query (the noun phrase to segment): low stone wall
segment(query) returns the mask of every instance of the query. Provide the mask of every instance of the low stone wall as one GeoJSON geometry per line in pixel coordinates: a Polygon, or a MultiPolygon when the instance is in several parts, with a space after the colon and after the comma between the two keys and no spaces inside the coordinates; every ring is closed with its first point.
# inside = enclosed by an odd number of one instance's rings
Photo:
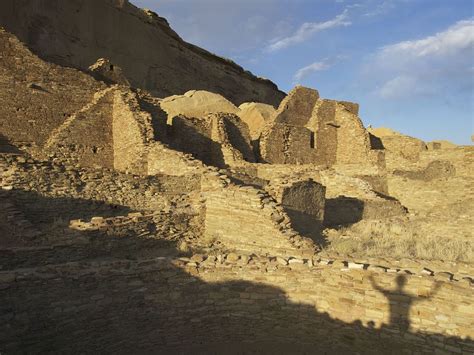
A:
{"type": "Polygon", "coordinates": [[[101,201],[108,203],[126,206],[138,209],[148,209],[159,210],[164,206],[166,197],[186,194],[200,189],[200,176],[196,174],[189,174],[185,176],[168,175],[156,173],[154,176],[146,177],[118,172],[104,169],[90,169],[65,167],[50,161],[36,161],[26,156],[0,155],[0,164],[4,164],[7,170],[0,176],[0,187],[6,190],[16,190],[53,198],[63,197],[70,200],[79,199],[101,201]]]}
{"type": "Polygon", "coordinates": [[[328,351],[332,353],[472,353],[474,349],[473,335],[472,278],[461,278],[455,275],[423,269],[416,273],[407,272],[400,267],[394,268],[336,260],[304,259],[263,257],[229,254],[205,257],[197,254],[191,258],[157,258],[148,260],[76,263],[0,272],[0,311],[1,316],[0,351],[7,353],[26,352],[125,352],[162,351],[208,352],[220,348],[236,354],[261,348],[275,353],[328,351]]]}

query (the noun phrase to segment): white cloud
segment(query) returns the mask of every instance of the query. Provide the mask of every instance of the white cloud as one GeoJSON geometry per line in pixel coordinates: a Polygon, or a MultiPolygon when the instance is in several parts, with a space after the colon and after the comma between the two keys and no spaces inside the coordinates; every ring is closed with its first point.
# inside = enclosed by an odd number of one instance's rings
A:
{"type": "Polygon", "coordinates": [[[342,13],[330,20],[323,22],[311,22],[302,24],[298,30],[292,35],[287,37],[276,40],[267,47],[267,51],[276,51],[298,43],[304,42],[310,38],[315,34],[322,31],[337,27],[348,26],[352,24],[348,16],[348,11],[346,8],[342,13]]]}
{"type": "Polygon", "coordinates": [[[428,56],[444,56],[456,53],[465,49],[472,47],[474,43],[474,20],[463,20],[450,27],[447,30],[421,40],[407,41],[384,47],[379,54],[380,57],[395,56],[406,56],[410,59],[428,56]]]}
{"type": "Polygon", "coordinates": [[[371,7],[371,10],[363,14],[363,16],[368,17],[374,17],[384,15],[393,10],[396,6],[395,2],[392,0],[386,0],[373,7],[371,7]]]}
{"type": "Polygon", "coordinates": [[[454,93],[473,89],[474,83],[473,73],[471,69],[474,52],[474,19],[460,21],[441,32],[420,39],[405,41],[386,46],[377,51],[367,66],[366,75],[373,80],[378,81],[376,94],[385,99],[396,99],[420,96],[454,93]]]}
{"type": "Polygon", "coordinates": [[[326,60],[322,61],[313,63],[300,69],[295,73],[294,78],[295,82],[300,82],[301,80],[309,75],[314,72],[321,71],[325,70],[331,67],[331,63],[330,65],[326,60]]]}
{"type": "Polygon", "coordinates": [[[410,97],[417,96],[421,96],[432,95],[436,94],[438,88],[436,84],[429,81],[423,80],[423,84],[424,83],[430,82],[430,85],[420,85],[421,78],[405,75],[400,75],[384,83],[382,87],[378,91],[379,96],[384,99],[398,99],[406,97],[408,94],[410,97]]]}

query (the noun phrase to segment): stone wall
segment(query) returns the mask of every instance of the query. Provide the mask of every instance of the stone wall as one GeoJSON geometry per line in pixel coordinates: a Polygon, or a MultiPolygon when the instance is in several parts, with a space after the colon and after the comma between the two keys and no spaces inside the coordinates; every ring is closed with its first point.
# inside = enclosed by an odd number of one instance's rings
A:
{"type": "Polygon", "coordinates": [[[320,184],[311,179],[305,180],[290,180],[283,183],[274,181],[265,186],[265,190],[269,192],[281,205],[290,218],[292,227],[302,235],[309,237],[320,243],[320,235],[324,219],[325,203],[325,196],[326,188],[320,184]]]}
{"type": "Polygon", "coordinates": [[[408,165],[415,163],[420,159],[421,154],[428,149],[426,145],[422,140],[408,136],[392,130],[381,127],[382,128],[372,128],[369,130],[371,134],[378,138],[382,143],[386,153],[386,159],[388,169],[404,168],[408,165]]]}
{"type": "Polygon", "coordinates": [[[268,194],[251,186],[240,186],[231,184],[226,175],[215,173],[217,178],[204,180],[202,186],[202,195],[204,200],[205,210],[204,223],[205,237],[211,241],[217,241],[225,246],[229,250],[264,253],[272,253],[276,255],[288,254],[301,255],[313,254],[316,246],[311,240],[301,237],[291,228],[292,222],[282,206],[277,205],[276,201],[268,194]]]}
{"type": "Polygon", "coordinates": [[[235,114],[218,112],[206,115],[203,117],[188,117],[181,115],[172,117],[169,121],[171,124],[168,129],[168,135],[163,141],[167,143],[172,149],[189,154],[206,164],[222,168],[231,165],[238,165],[244,162],[254,162],[255,158],[251,144],[249,132],[247,125],[235,114]]]}
{"type": "Polygon", "coordinates": [[[114,94],[112,121],[112,129],[113,155],[114,169],[123,172],[129,172],[142,175],[146,175],[147,171],[147,146],[153,141],[154,135],[152,124],[152,117],[148,112],[141,110],[137,96],[133,93],[129,91],[116,90],[114,94]]]}
{"type": "Polygon", "coordinates": [[[131,91],[117,86],[113,86],[95,94],[94,99],[70,117],[60,126],[53,130],[45,145],[44,150],[41,155],[55,156],[70,165],[79,165],[87,167],[102,167],[119,171],[145,175],[147,171],[147,149],[154,141],[154,136],[152,120],[152,115],[141,109],[138,96],[131,91]]]}
{"type": "Polygon", "coordinates": [[[320,99],[317,90],[296,86],[281,103],[274,117],[274,122],[267,125],[261,135],[259,147],[262,161],[274,164],[312,164],[325,165],[331,167],[337,165],[355,165],[370,169],[374,167],[385,168],[384,154],[380,147],[373,145],[368,133],[358,115],[358,104],[342,101],[320,99]]]}
{"type": "Polygon", "coordinates": [[[267,127],[262,133],[260,144],[260,154],[263,161],[272,164],[306,164],[313,163],[317,160],[316,157],[317,152],[314,143],[314,133],[305,127],[301,127],[285,124],[275,122],[267,127]]]}
{"type": "Polygon", "coordinates": [[[101,201],[111,204],[125,206],[136,209],[144,209],[159,210],[166,206],[168,197],[189,193],[200,189],[200,175],[190,174],[184,176],[165,175],[156,173],[151,177],[145,177],[136,175],[120,173],[115,171],[87,169],[83,168],[73,169],[62,166],[49,161],[38,161],[22,156],[8,156],[0,155],[0,163],[6,163],[7,169],[0,176],[0,187],[8,191],[22,191],[36,193],[43,196],[60,197],[71,199],[81,199],[88,200],[90,204],[94,201],[101,201]]]}
{"type": "Polygon", "coordinates": [[[322,164],[327,164],[328,166],[332,166],[336,164],[338,140],[337,133],[338,125],[335,119],[337,103],[332,100],[319,100],[314,107],[311,119],[308,123],[313,132],[317,132],[315,141],[315,145],[318,147],[317,154],[317,160],[322,164]]]}
{"type": "MultiPolygon", "coordinates": [[[[43,61],[34,55],[14,36],[0,28],[0,125],[3,135],[13,144],[28,147],[41,146],[45,143],[54,129],[58,127],[72,115],[94,100],[95,93],[106,89],[105,84],[98,82],[88,75],[76,70],[57,66],[43,61]]],[[[4,1],[0,6],[5,6],[4,1]]]]}
{"type": "Polygon", "coordinates": [[[46,154],[53,154],[67,161],[73,165],[78,164],[88,167],[102,167],[112,169],[114,166],[114,143],[112,137],[112,122],[114,95],[111,89],[106,89],[103,91],[96,93],[93,100],[76,113],[72,115],[62,124],[52,132],[45,145],[46,154]]]}
{"type": "Polygon", "coordinates": [[[336,160],[338,164],[376,165],[379,161],[370,161],[374,157],[370,155],[371,147],[368,133],[364,127],[361,120],[358,116],[351,112],[342,104],[338,104],[336,108],[336,123],[339,127],[337,129],[337,145],[336,160]]]}
{"type": "Polygon", "coordinates": [[[404,271],[403,267],[367,265],[341,260],[282,258],[221,254],[214,256],[195,255],[191,258],[159,258],[134,261],[112,261],[72,263],[0,272],[0,288],[2,324],[0,335],[0,351],[5,352],[71,352],[79,350],[86,352],[184,352],[221,352],[234,353],[268,351],[280,354],[291,352],[374,353],[470,353],[474,351],[473,332],[472,279],[453,274],[421,269],[414,273],[404,271]]]}

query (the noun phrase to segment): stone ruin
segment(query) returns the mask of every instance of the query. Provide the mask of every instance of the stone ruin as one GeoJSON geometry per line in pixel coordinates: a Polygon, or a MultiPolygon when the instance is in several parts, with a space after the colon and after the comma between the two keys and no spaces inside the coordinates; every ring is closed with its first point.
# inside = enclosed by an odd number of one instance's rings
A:
{"type": "Polygon", "coordinates": [[[316,90],[296,86],[280,104],[275,116],[265,128],[260,139],[260,153],[263,161],[275,164],[313,164],[331,167],[337,164],[358,164],[384,167],[384,153],[371,144],[369,135],[358,116],[358,105],[354,103],[322,99],[319,98],[319,94],[316,90]]]}
{"type": "MultiPolygon", "coordinates": [[[[6,327],[0,334],[0,352],[99,351],[223,351],[216,338],[243,344],[239,350],[269,350],[275,342],[283,353],[318,349],[344,352],[371,348],[382,352],[387,344],[379,340],[391,336],[390,345],[398,351],[435,349],[457,352],[472,352],[472,309],[469,304],[472,281],[463,266],[426,268],[417,263],[380,260],[358,260],[321,254],[323,228],[344,226],[365,220],[407,215],[406,207],[390,195],[385,157],[390,170],[401,159],[411,160],[424,146],[404,138],[413,150],[400,149],[397,140],[364,128],[355,103],[322,99],[316,90],[297,86],[279,103],[279,93],[246,74],[238,75],[241,89],[254,81],[259,89],[257,97],[229,91],[182,90],[165,85],[161,91],[152,89],[121,60],[118,67],[112,58],[95,58],[80,70],[52,63],[35,55],[14,35],[0,28],[0,316],[6,327]],[[408,279],[410,292],[428,299],[432,308],[418,307],[410,329],[393,321],[394,310],[373,292],[373,275],[386,288],[401,278],[408,279]],[[432,296],[428,290],[443,284],[440,293],[432,296]],[[174,94],[158,98],[157,92],[174,94]]],[[[416,172],[393,172],[405,178],[426,180],[454,175],[457,171],[445,163],[434,163],[416,172]]],[[[170,29],[155,13],[140,11],[138,18],[170,35],[170,29]]],[[[136,14],[127,1],[102,1],[106,3],[136,14]]],[[[58,54],[62,48],[49,46],[47,59],[58,54]]],[[[44,39],[32,46],[37,50],[46,45],[44,39]]],[[[399,309],[397,316],[407,318],[406,312],[399,309]]],[[[212,82],[205,89],[219,86],[212,82]]]]}

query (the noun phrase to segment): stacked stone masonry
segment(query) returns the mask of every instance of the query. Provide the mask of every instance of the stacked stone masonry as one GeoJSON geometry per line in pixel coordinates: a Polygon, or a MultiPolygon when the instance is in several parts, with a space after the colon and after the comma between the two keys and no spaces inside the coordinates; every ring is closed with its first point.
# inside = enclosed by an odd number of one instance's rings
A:
{"type": "MultiPolygon", "coordinates": [[[[465,162],[474,160],[472,149],[451,147],[439,141],[427,146],[421,141],[389,131],[366,130],[358,116],[359,107],[356,103],[322,99],[316,90],[297,86],[286,98],[269,82],[254,77],[236,65],[183,42],[169,27],[166,21],[149,10],[139,10],[127,1],[67,2],[53,1],[28,8],[27,1],[4,1],[0,5],[0,24],[13,31],[35,51],[35,55],[13,35],[0,29],[0,353],[39,352],[213,352],[333,353],[474,353],[474,321],[472,264],[341,258],[321,252],[323,227],[341,228],[365,220],[407,216],[407,209],[389,193],[394,192],[411,206],[413,196],[398,191],[405,185],[449,179],[463,184],[473,177],[465,162]],[[121,33],[123,48],[137,53],[120,54],[105,39],[111,36],[109,27],[96,43],[82,42],[90,51],[82,52],[53,15],[59,11],[75,22],[87,15],[106,14],[103,21],[125,21],[147,43],[155,43],[148,63],[143,42],[136,48],[128,34],[121,33]],[[173,68],[177,65],[190,71],[185,78],[173,68]],[[95,58],[100,45],[109,58],[95,58]],[[79,68],[85,71],[58,66],[42,59],[79,68]],[[60,37],[65,47],[57,46],[53,36],[60,37]]],[[[78,36],[91,31],[80,26],[78,36]]],[[[431,198],[440,199],[441,190],[431,198]]]]}
{"type": "Polygon", "coordinates": [[[76,263],[0,272],[0,291],[5,302],[1,304],[4,329],[0,334],[1,351],[72,351],[79,348],[86,352],[103,351],[189,351],[218,349],[220,345],[241,344],[236,350],[254,349],[260,344],[276,344],[277,353],[284,353],[284,348],[317,351],[383,353],[417,352],[468,353],[474,351],[473,333],[472,278],[424,269],[413,272],[381,265],[370,265],[341,260],[264,257],[233,254],[201,255],[177,259],[161,257],[149,260],[76,263]]]}

